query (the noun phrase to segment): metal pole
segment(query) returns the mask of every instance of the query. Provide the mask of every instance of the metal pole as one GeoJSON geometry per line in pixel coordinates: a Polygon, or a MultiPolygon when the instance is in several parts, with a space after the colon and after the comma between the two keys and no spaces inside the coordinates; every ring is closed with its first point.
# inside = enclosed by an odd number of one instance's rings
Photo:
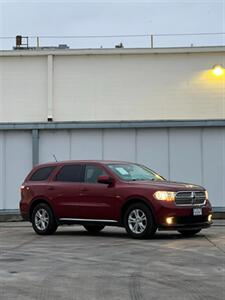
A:
{"type": "Polygon", "coordinates": [[[48,87],[47,109],[48,107],[47,115],[47,121],[53,121],[53,55],[48,55],[47,65],[48,87]]]}
{"type": "Polygon", "coordinates": [[[39,44],[39,37],[36,38],[37,42],[37,47],[38,49],[40,45],[39,44]]]}
{"type": "Polygon", "coordinates": [[[37,129],[33,129],[32,132],[32,160],[33,166],[37,165],[39,162],[39,130],[37,129]]]}
{"type": "Polygon", "coordinates": [[[154,47],[153,42],[153,35],[151,35],[151,48],[153,48],[154,47]]]}

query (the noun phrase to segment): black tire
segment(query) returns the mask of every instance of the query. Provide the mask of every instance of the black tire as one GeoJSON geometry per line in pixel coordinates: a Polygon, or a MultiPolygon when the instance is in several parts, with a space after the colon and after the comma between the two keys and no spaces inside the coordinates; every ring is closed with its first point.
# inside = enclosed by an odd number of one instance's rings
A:
{"type": "Polygon", "coordinates": [[[31,219],[33,228],[36,233],[40,235],[50,235],[54,233],[57,229],[58,226],[57,225],[55,218],[51,209],[48,205],[44,203],[40,203],[35,206],[32,213],[32,217],[31,219]]]}
{"type": "Polygon", "coordinates": [[[148,238],[153,237],[156,231],[157,227],[155,223],[153,215],[151,211],[145,204],[141,203],[135,203],[128,207],[127,211],[125,212],[124,219],[124,225],[127,232],[129,236],[136,239],[143,238],[148,238]],[[136,221],[131,221],[134,220],[136,221]],[[137,230],[134,229],[136,228],[137,230]]]}
{"type": "Polygon", "coordinates": [[[195,235],[201,231],[201,229],[198,229],[194,230],[178,230],[178,232],[182,234],[182,235],[186,237],[190,237],[195,235]]]}
{"type": "Polygon", "coordinates": [[[86,230],[90,233],[94,234],[99,232],[104,229],[105,226],[103,225],[83,225],[86,230]]]}

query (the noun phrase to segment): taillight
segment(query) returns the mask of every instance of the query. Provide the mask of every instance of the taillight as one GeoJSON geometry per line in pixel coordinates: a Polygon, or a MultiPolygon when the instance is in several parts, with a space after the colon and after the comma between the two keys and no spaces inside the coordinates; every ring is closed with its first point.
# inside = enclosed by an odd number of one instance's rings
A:
{"type": "Polygon", "coordinates": [[[29,186],[21,185],[20,190],[21,192],[26,191],[28,191],[30,189],[29,186]]]}

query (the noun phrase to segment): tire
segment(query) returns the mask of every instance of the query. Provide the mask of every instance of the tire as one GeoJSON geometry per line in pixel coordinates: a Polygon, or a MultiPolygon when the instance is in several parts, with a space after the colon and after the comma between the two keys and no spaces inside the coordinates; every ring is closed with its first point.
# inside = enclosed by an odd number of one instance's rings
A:
{"type": "Polygon", "coordinates": [[[105,226],[103,225],[83,225],[86,230],[90,233],[94,234],[99,232],[104,229],[105,226]]]}
{"type": "Polygon", "coordinates": [[[40,235],[49,235],[54,233],[57,229],[57,224],[55,220],[55,218],[51,209],[48,205],[44,203],[41,203],[34,207],[32,214],[32,220],[31,218],[33,228],[36,233],[40,235]]]}
{"type": "Polygon", "coordinates": [[[190,237],[193,236],[201,231],[201,229],[196,229],[198,230],[178,230],[178,232],[182,234],[182,235],[186,237],[190,237]]]}
{"type": "Polygon", "coordinates": [[[124,225],[127,232],[129,236],[136,239],[141,238],[148,238],[153,237],[155,233],[157,228],[154,219],[153,215],[151,211],[145,204],[141,203],[135,203],[128,207],[127,211],[125,212],[124,219],[124,225]]]}

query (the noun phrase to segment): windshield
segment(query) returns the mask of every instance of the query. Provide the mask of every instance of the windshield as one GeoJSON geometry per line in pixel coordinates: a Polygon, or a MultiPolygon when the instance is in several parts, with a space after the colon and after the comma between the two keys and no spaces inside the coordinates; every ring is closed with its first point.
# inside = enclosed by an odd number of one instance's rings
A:
{"type": "Polygon", "coordinates": [[[118,176],[123,180],[128,181],[146,181],[159,180],[161,181],[165,179],[159,175],[146,167],[134,164],[109,164],[108,167],[118,176]]]}

